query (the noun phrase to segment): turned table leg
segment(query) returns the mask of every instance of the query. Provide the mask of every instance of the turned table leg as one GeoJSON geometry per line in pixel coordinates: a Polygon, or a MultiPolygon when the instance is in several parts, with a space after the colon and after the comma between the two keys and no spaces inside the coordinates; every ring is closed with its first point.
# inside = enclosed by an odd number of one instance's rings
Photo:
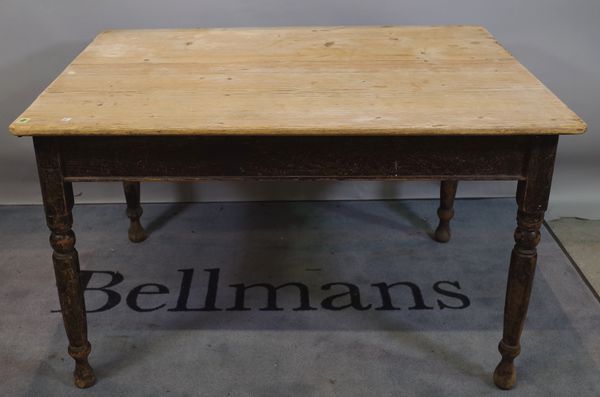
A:
{"type": "Polygon", "coordinates": [[[131,242],[141,242],[143,241],[148,237],[140,222],[140,218],[143,212],[140,202],[140,182],[123,182],[123,186],[127,204],[126,214],[130,220],[130,226],[128,232],[128,236],[131,242]]]}
{"type": "Polygon", "coordinates": [[[518,211],[517,218],[517,226],[514,234],[515,244],[511,255],[505,302],[503,336],[497,348],[503,357],[494,372],[494,382],[500,389],[511,389],[516,383],[516,372],[514,361],[521,351],[520,340],[524,325],[532,289],[537,259],[537,246],[540,240],[540,231],[548,201],[551,182],[556,144],[556,139],[546,138],[538,143],[532,150],[530,157],[526,180],[518,181],[517,196],[518,211]]]}
{"type": "Polygon", "coordinates": [[[69,342],[68,353],[75,360],[74,381],[75,385],[81,388],[92,386],[95,382],[95,375],[88,362],[91,346],[87,338],[87,329],[86,312],[83,291],[80,281],[80,271],[78,254],[75,248],[75,236],[72,230],[72,209],[74,202],[72,184],[63,180],[61,173],[59,158],[52,143],[44,141],[44,143],[36,142],[36,153],[41,187],[47,224],[51,231],[50,242],[53,249],[52,256],[59,299],[64,325],[69,342]]]}
{"type": "Polygon", "coordinates": [[[450,221],[454,215],[454,211],[453,206],[457,188],[458,181],[454,180],[445,180],[441,182],[440,189],[440,206],[437,212],[439,219],[439,224],[434,234],[435,240],[439,242],[447,242],[451,239],[450,221]]]}

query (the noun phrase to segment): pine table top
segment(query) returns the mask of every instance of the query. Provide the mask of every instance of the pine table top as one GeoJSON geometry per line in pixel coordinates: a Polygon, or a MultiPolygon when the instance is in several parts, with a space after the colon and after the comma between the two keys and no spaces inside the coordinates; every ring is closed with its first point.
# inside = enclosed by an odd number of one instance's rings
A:
{"type": "Polygon", "coordinates": [[[478,26],[375,26],[369,27],[303,27],[157,30],[112,30],[101,33],[42,93],[10,127],[12,134],[23,136],[80,135],[475,135],[576,134],[586,131],[586,124],[499,44],[485,28],[478,26]]]}

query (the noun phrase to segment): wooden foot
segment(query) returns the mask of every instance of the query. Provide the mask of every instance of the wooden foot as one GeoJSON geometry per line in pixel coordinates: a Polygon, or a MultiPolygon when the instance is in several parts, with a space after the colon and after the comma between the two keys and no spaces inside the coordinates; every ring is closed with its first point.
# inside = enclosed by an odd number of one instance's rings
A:
{"type": "Polygon", "coordinates": [[[130,220],[130,226],[128,232],[129,241],[138,243],[144,241],[147,237],[146,231],[145,231],[140,222],[140,218],[143,212],[140,202],[140,182],[123,182],[123,186],[127,204],[126,214],[130,220]]]}
{"type": "Polygon", "coordinates": [[[75,361],[74,382],[77,387],[88,387],[95,383],[94,373],[88,362],[88,357],[91,347],[87,337],[87,328],[86,311],[83,292],[80,282],[80,270],[78,254],[75,248],[75,235],[72,229],[72,211],[74,200],[71,182],[65,182],[61,174],[60,159],[52,143],[35,142],[36,147],[36,154],[41,187],[47,224],[51,232],[50,243],[53,249],[52,257],[63,322],[69,342],[68,351],[75,361]]]}
{"type": "Polygon", "coordinates": [[[440,206],[437,212],[439,219],[439,224],[434,234],[434,238],[436,241],[444,243],[449,241],[451,237],[450,225],[450,221],[454,215],[454,211],[453,206],[457,188],[458,181],[452,180],[445,180],[441,182],[440,191],[440,206]]]}
{"type": "Polygon", "coordinates": [[[76,364],[74,372],[74,384],[80,388],[87,388],[95,384],[96,378],[92,368],[89,364],[87,358],[91,350],[91,346],[88,342],[83,348],[69,346],[69,355],[75,360],[76,364]]]}
{"type": "Polygon", "coordinates": [[[514,387],[516,383],[516,370],[514,364],[514,358],[520,353],[520,347],[516,348],[513,346],[504,345],[502,341],[501,341],[498,348],[502,356],[502,360],[495,369],[493,379],[496,386],[501,389],[508,390],[514,387]]]}

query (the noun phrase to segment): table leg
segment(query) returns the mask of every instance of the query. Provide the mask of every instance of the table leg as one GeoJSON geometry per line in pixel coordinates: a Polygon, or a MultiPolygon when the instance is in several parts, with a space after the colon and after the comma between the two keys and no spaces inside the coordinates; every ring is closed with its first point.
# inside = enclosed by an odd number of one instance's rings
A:
{"type": "Polygon", "coordinates": [[[553,170],[557,138],[545,138],[534,147],[530,156],[526,180],[519,181],[516,196],[518,208],[517,225],[514,235],[515,244],[511,256],[505,302],[503,336],[497,348],[503,357],[494,372],[494,382],[500,389],[511,389],[516,383],[516,372],[513,360],[519,355],[521,349],[520,340],[524,325],[532,289],[537,259],[537,246],[540,240],[540,230],[544,217],[544,213],[547,208],[553,170]]]}
{"type": "Polygon", "coordinates": [[[50,242],[54,251],[52,256],[60,304],[64,325],[69,342],[68,352],[75,361],[74,380],[75,385],[81,388],[89,387],[95,383],[95,375],[88,361],[88,356],[91,350],[91,346],[87,338],[87,329],[86,312],[83,291],[80,282],[80,271],[78,254],[75,248],[75,236],[72,230],[72,208],[74,203],[73,192],[71,183],[63,181],[60,171],[53,169],[46,169],[40,166],[40,179],[48,228],[51,230],[50,242]]]}
{"type": "Polygon", "coordinates": [[[128,236],[131,242],[141,242],[143,241],[148,237],[140,222],[140,218],[143,212],[140,202],[140,182],[123,182],[123,186],[127,204],[126,214],[130,220],[130,226],[128,232],[128,236]]]}
{"type": "Polygon", "coordinates": [[[454,211],[453,206],[457,188],[458,181],[454,180],[445,180],[441,182],[440,189],[440,206],[437,212],[439,219],[439,224],[434,234],[435,240],[439,242],[447,242],[451,239],[450,221],[454,215],[454,211]]]}

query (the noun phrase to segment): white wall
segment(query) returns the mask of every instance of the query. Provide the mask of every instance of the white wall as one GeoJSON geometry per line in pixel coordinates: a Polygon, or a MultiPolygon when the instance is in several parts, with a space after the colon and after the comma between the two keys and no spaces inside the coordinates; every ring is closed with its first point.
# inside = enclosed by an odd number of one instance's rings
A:
{"type": "MultiPolygon", "coordinates": [[[[600,108],[600,1],[596,0],[354,0],[168,0],[0,0],[0,149],[0,204],[23,203],[41,203],[32,147],[30,138],[15,138],[8,134],[7,127],[45,87],[99,31],[109,28],[195,27],[228,26],[431,24],[481,24],[486,26],[513,54],[589,124],[589,132],[585,136],[563,137],[560,143],[549,217],[566,216],[600,218],[600,160],[598,155],[600,108]]],[[[437,185],[432,183],[383,183],[361,182],[323,183],[208,183],[200,185],[147,184],[143,188],[144,201],[200,200],[299,199],[429,197],[437,195],[437,185]]],[[[111,202],[123,200],[119,184],[76,184],[77,202],[111,202]]],[[[458,196],[514,195],[515,183],[462,183],[458,196]]]]}

